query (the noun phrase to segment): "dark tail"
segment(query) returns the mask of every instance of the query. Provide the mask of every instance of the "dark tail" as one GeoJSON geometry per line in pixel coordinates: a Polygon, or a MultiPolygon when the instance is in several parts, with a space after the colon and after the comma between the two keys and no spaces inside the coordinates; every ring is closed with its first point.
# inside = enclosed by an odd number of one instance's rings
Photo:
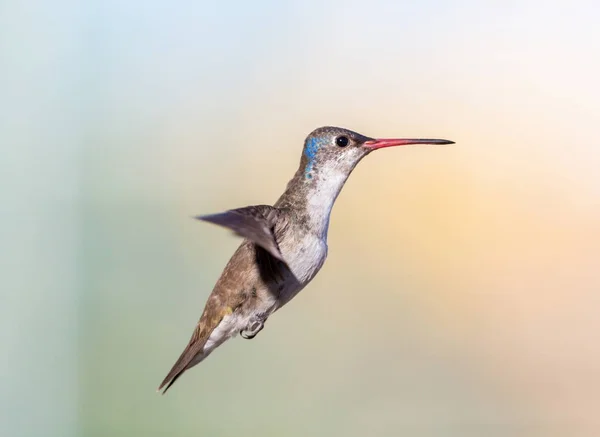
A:
{"type": "Polygon", "coordinates": [[[161,384],[157,390],[158,391],[160,391],[164,386],[164,389],[161,394],[164,395],[167,391],[175,382],[185,371],[185,369],[180,371],[173,376],[171,376],[171,372],[165,379],[161,384]]]}
{"type": "Polygon", "coordinates": [[[164,386],[163,395],[185,371],[197,364],[205,358],[202,351],[205,342],[201,342],[193,341],[194,337],[188,345],[158,388],[157,391],[161,391],[164,386]]]}

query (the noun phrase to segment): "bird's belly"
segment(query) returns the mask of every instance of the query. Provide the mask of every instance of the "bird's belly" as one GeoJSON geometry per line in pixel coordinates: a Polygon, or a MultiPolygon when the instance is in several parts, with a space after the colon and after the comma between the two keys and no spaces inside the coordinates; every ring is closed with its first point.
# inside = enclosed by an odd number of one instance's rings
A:
{"type": "Polygon", "coordinates": [[[288,266],[293,273],[294,277],[286,281],[285,286],[281,291],[278,299],[279,303],[278,307],[282,306],[290,300],[310,282],[322,267],[327,256],[327,243],[313,234],[301,239],[295,247],[285,248],[282,252],[288,266]]]}

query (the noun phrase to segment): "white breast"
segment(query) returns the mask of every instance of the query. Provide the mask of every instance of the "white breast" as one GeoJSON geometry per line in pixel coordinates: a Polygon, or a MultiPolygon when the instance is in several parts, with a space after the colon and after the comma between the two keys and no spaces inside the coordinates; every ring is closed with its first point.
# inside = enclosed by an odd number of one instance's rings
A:
{"type": "Polygon", "coordinates": [[[283,254],[288,265],[300,283],[304,285],[308,283],[313,278],[323,265],[327,256],[327,245],[325,241],[315,234],[307,233],[302,238],[293,250],[286,251],[288,254],[283,254]]]}

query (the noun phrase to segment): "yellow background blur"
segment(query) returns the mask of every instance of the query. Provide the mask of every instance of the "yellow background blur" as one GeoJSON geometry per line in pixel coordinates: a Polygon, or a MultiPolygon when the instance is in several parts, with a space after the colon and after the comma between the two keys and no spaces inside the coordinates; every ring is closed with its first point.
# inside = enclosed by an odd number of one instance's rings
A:
{"type": "Polygon", "coordinates": [[[9,0],[0,4],[0,84],[1,287],[0,434],[7,437],[134,436],[570,436],[600,436],[600,85],[600,7],[597,1],[318,2],[314,1],[72,1],[36,2],[9,0]],[[297,167],[305,134],[322,125],[340,125],[370,136],[438,137],[454,140],[457,145],[397,148],[375,152],[358,166],[338,200],[332,216],[328,263],[310,286],[268,323],[254,341],[230,341],[201,365],[184,375],[164,398],[154,391],[185,345],[217,277],[239,241],[224,230],[192,220],[190,216],[276,200],[297,167]]]}

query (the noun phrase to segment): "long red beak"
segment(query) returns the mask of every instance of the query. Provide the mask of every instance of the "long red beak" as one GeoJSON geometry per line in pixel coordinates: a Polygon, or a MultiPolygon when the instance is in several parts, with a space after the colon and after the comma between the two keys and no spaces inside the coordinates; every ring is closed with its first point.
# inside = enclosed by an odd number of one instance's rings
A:
{"type": "Polygon", "coordinates": [[[452,141],[441,139],[374,139],[376,140],[371,140],[364,143],[364,146],[368,148],[373,150],[388,147],[416,144],[442,145],[449,144],[454,144],[454,142],[452,141]]]}

